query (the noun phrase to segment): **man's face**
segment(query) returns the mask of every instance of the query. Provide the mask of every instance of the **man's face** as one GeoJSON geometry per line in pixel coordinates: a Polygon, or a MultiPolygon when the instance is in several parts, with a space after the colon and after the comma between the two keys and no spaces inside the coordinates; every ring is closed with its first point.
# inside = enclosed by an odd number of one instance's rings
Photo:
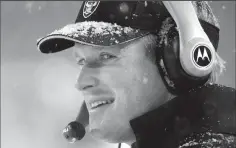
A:
{"type": "Polygon", "coordinates": [[[74,54],[77,62],[81,69],[77,82],[77,89],[82,92],[89,112],[89,128],[92,135],[103,140],[110,142],[122,142],[130,140],[129,137],[132,137],[132,132],[129,121],[157,107],[164,102],[167,94],[167,91],[160,77],[156,66],[146,55],[144,38],[143,38],[128,44],[119,45],[108,47],[98,47],[76,44],[74,48],[74,54]]]}

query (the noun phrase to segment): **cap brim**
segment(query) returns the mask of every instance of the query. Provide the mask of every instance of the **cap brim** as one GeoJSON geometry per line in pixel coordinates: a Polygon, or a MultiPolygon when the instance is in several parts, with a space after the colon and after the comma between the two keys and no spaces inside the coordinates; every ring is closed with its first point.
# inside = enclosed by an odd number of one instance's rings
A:
{"type": "Polygon", "coordinates": [[[149,34],[149,32],[143,30],[120,26],[120,25],[103,22],[87,21],[85,22],[81,22],[73,24],[66,25],[66,26],[59,30],[57,30],[46,36],[42,38],[37,41],[37,46],[39,50],[43,53],[52,53],[64,50],[73,46],[74,46],[75,42],[88,45],[99,46],[111,46],[113,45],[125,43],[144,36],[148,34],[149,34]]]}

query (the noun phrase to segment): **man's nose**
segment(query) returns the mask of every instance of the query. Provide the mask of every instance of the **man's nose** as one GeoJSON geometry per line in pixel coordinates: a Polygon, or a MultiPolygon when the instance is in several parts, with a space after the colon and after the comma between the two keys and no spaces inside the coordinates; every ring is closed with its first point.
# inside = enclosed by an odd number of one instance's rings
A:
{"type": "Polygon", "coordinates": [[[84,91],[97,86],[99,82],[97,77],[96,76],[96,72],[97,74],[96,70],[93,69],[95,68],[90,68],[84,67],[81,71],[76,83],[76,86],[75,87],[80,91],[84,91]]]}

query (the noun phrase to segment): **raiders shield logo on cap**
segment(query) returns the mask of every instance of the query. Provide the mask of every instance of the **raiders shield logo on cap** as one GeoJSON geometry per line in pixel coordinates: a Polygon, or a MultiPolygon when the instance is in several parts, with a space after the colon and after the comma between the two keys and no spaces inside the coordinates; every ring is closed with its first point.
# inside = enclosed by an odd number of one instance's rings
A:
{"type": "Polygon", "coordinates": [[[100,2],[101,1],[89,1],[85,2],[83,10],[83,17],[86,18],[87,18],[93,14],[97,8],[100,2]]]}

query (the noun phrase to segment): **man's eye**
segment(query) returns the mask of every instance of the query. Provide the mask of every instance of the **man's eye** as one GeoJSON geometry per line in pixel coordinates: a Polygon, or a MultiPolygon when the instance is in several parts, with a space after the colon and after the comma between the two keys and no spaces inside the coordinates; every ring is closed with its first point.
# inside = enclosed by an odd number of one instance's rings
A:
{"type": "Polygon", "coordinates": [[[100,59],[103,60],[109,60],[112,59],[117,57],[108,53],[101,53],[100,55],[100,59]]]}
{"type": "Polygon", "coordinates": [[[85,59],[81,59],[77,61],[77,64],[80,65],[85,65],[85,59]]]}

